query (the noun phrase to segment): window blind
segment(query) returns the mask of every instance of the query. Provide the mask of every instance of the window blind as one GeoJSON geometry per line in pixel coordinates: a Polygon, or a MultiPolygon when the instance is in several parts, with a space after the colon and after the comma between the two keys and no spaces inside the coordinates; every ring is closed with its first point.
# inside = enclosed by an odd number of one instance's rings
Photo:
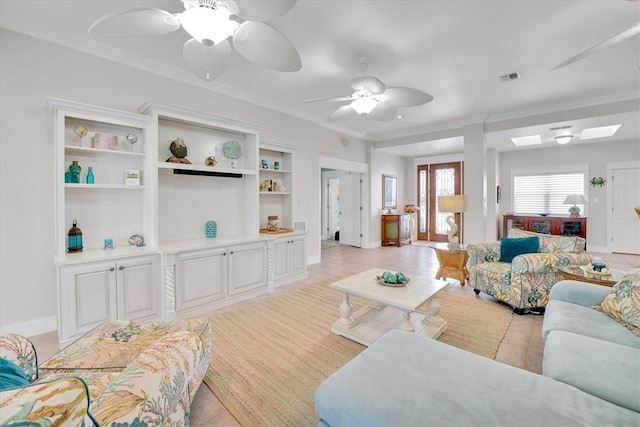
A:
{"type": "MultiPolygon", "coordinates": [[[[534,214],[547,213],[553,215],[567,215],[570,206],[563,203],[567,195],[572,194],[577,194],[584,195],[585,173],[568,173],[556,174],[548,173],[550,174],[528,175],[514,175],[513,180],[513,212],[520,214],[534,214]]],[[[584,205],[577,205],[581,208],[581,212],[586,213],[584,205]]]]}

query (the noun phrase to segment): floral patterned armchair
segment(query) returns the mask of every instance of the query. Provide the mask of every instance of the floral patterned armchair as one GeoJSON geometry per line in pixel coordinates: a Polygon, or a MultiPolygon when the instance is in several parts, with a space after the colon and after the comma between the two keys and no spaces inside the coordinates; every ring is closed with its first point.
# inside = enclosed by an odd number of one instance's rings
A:
{"type": "Polygon", "coordinates": [[[538,253],[524,254],[514,257],[511,263],[500,262],[500,241],[467,245],[469,257],[468,265],[469,275],[469,283],[476,293],[484,292],[510,305],[518,315],[532,312],[543,313],[548,302],[550,289],[559,280],[556,267],[585,265],[591,263],[591,256],[585,252],[586,240],[575,236],[558,236],[535,233],[512,228],[509,232],[509,237],[517,238],[537,236],[540,242],[538,253]]]}
{"type": "Polygon", "coordinates": [[[21,425],[108,426],[126,427],[141,426],[188,426],[190,421],[190,405],[209,365],[211,354],[211,329],[208,320],[190,319],[183,322],[165,323],[139,323],[127,321],[105,322],[38,367],[36,352],[29,340],[17,335],[0,336],[0,356],[11,360],[23,369],[31,381],[30,385],[6,390],[0,392],[0,425],[17,423],[21,425]]]}

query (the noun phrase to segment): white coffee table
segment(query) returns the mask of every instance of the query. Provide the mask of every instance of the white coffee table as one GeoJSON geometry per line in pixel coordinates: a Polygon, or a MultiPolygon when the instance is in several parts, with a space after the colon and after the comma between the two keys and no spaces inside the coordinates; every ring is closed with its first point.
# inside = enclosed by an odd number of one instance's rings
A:
{"type": "Polygon", "coordinates": [[[406,286],[400,287],[394,287],[382,285],[376,280],[376,276],[381,276],[385,270],[378,268],[374,268],[330,284],[331,288],[343,293],[343,298],[340,308],[340,318],[332,324],[331,332],[343,336],[367,346],[371,344],[384,334],[393,329],[402,329],[433,338],[439,337],[447,328],[447,324],[445,320],[438,316],[440,307],[435,296],[449,285],[446,281],[426,277],[408,276],[410,280],[406,286]],[[372,302],[353,313],[351,304],[349,300],[350,294],[368,299],[372,302]],[[414,312],[418,307],[426,303],[427,316],[414,312]]]}

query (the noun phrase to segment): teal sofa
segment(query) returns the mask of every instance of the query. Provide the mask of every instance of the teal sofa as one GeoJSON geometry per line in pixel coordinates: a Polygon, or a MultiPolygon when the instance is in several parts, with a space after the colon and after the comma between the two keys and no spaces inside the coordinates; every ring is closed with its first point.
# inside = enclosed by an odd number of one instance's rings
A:
{"type": "Polygon", "coordinates": [[[388,333],[325,380],[316,391],[315,404],[320,426],[513,426],[518,425],[541,426],[640,426],[640,338],[606,315],[589,307],[602,301],[611,288],[582,283],[563,281],[552,287],[543,325],[545,345],[542,376],[461,350],[445,344],[404,331],[395,330],[388,333]]]}

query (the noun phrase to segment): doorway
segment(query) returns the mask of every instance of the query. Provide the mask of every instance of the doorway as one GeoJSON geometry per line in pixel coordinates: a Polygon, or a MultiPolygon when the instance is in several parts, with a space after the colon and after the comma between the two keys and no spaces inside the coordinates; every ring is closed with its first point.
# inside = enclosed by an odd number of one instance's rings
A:
{"type": "Polygon", "coordinates": [[[362,247],[362,203],[361,198],[363,177],[361,173],[346,171],[322,169],[322,193],[321,223],[322,231],[321,235],[322,239],[321,248],[326,249],[341,244],[345,244],[357,247],[362,247]]]}
{"type": "MultiPolygon", "coordinates": [[[[421,165],[417,166],[417,183],[419,208],[418,213],[418,240],[437,241],[447,241],[449,227],[446,221],[449,214],[438,212],[437,197],[458,194],[462,194],[462,176],[463,162],[452,162],[439,164],[421,165]]],[[[462,231],[461,215],[456,213],[454,217],[457,225],[462,231]]]]}

